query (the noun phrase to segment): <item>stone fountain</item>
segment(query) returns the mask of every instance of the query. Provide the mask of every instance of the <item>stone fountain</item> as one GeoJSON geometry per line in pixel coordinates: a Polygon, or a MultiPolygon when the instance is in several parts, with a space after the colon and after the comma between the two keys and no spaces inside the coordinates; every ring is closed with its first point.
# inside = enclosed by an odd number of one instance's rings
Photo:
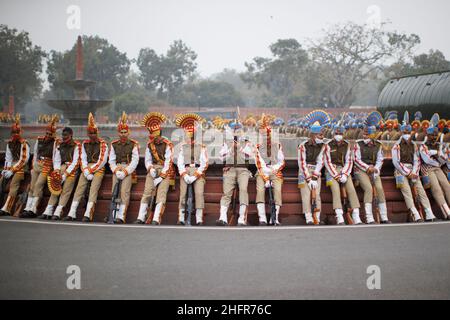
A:
{"type": "Polygon", "coordinates": [[[113,100],[91,100],[89,92],[91,87],[95,86],[95,81],[85,80],[83,75],[84,73],[84,67],[83,50],[81,36],[78,36],[76,50],[76,76],[74,80],[68,80],[64,82],[74,90],[74,99],[54,100],[46,100],[47,104],[53,108],[62,111],[65,119],[69,121],[70,125],[82,125],[86,124],[87,118],[90,111],[95,115],[96,110],[111,104],[113,100]]]}

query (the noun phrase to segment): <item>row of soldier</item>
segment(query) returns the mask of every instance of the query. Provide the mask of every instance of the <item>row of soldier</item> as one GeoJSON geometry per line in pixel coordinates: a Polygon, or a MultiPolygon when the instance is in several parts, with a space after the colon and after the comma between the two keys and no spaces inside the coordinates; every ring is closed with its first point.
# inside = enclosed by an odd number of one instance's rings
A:
{"type": "MultiPolygon", "coordinates": [[[[83,196],[88,198],[82,221],[86,222],[93,221],[98,192],[101,186],[107,161],[113,174],[113,186],[121,180],[120,206],[114,223],[125,223],[131,188],[139,160],[139,146],[136,140],[130,139],[130,130],[124,113],[118,125],[119,138],[109,145],[100,137],[94,118],[89,114],[87,132],[89,138],[81,143],[74,140],[72,129],[63,128],[61,140],[56,138],[56,119],[52,118],[46,129],[46,135],[38,138],[34,147],[29,194],[21,218],[38,217],[37,209],[47,183],[52,194],[46,208],[38,218],[60,220],[65,206],[70,209],[64,220],[74,221],[83,196]],[[75,189],[70,208],[68,203],[75,189]]],[[[381,116],[377,111],[368,115],[365,127],[356,143],[350,143],[345,138],[349,131],[339,122],[330,126],[330,116],[324,111],[314,111],[307,116],[308,136],[298,147],[299,185],[303,211],[308,225],[319,224],[321,212],[321,172],[324,167],[326,184],[331,188],[334,212],[337,224],[345,224],[344,215],[355,224],[361,224],[360,207],[353,180],[357,180],[364,192],[364,202],[365,222],[372,225],[378,217],[381,223],[389,223],[387,207],[380,176],[384,160],[383,147],[379,140],[381,116]],[[332,139],[323,138],[328,133],[332,132],[332,139]]],[[[203,225],[205,178],[208,167],[208,156],[206,146],[194,140],[194,135],[202,118],[195,114],[180,115],[175,123],[186,131],[186,139],[176,156],[171,140],[161,135],[161,126],[167,119],[162,113],[153,112],[144,116],[143,123],[149,131],[149,140],[145,149],[145,165],[147,172],[144,190],[136,223],[143,224],[150,208],[150,198],[154,195],[156,205],[152,218],[152,224],[160,224],[164,213],[169,188],[176,174],[175,163],[180,177],[180,189],[178,223],[185,224],[186,193],[189,185],[193,186],[195,197],[195,218],[198,225],[203,225]]],[[[400,134],[392,149],[392,157],[397,185],[404,197],[407,208],[416,222],[436,220],[422,182],[431,187],[431,192],[444,217],[450,217],[449,202],[450,198],[448,145],[439,131],[438,122],[429,123],[428,128],[420,132],[405,119],[399,130],[400,134]],[[420,133],[423,139],[421,143],[414,143],[420,133]]],[[[252,176],[251,163],[256,164],[256,201],[259,225],[268,225],[265,209],[265,190],[270,189],[274,201],[274,218],[269,222],[279,226],[279,215],[282,204],[283,171],[285,159],[281,143],[272,143],[270,122],[263,115],[259,128],[260,135],[264,137],[256,146],[246,139],[235,139],[230,143],[224,143],[219,155],[224,159],[223,178],[223,193],[217,225],[228,225],[228,212],[236,184],[239,190],[239,212],[238,225],[246,225],[249,200],[247,188],[249,180],[252,176]]],[[[11,130],[12,137],[7,145],[2,180],[10,181],[10,191],[0,213],[5,215],[11,214],[30,155],[30,148],[26,140],[21,137],[20,122],[17,118],[11,130]]],[[[239,130],[239,123],[235,122],[233,131],[239,130]]]]}

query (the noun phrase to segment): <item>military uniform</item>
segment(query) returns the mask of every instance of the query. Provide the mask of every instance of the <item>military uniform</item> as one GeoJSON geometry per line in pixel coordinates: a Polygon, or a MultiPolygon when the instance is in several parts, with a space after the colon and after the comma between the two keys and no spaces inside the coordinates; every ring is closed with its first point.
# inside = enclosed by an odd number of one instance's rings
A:
{"type": "Polygon", "coordinates": [[[57,143],[55,155],[53,162],[53,169],[61,173],[63,183],[61,193],[57,194],[52,193],[46,208],[43,214],[43,218],[49,217],[53,217],[54,220],[59,220],[60,217],[64,208],[67,204],[70,198],[78,176],[78,171],[80,163],[81,153],[81,143],[72,139],[68,143],[61,142],[57,143]],[[57,206],[55,211],[53,212],[55,206],[57,206]]]}
{"type": "Polygon", "coordinates": [[[424,181],[425,188],[430,185],[432,194],[437,203],[440,207],[445,218],[450,217],[450,210],[448,204],[450,201],[450,185],[446,176],[440,167],[446,163],[445,154],[442,148],[442,134],[434,141],[427,137],[425,143],[421,145],[419,150],[422,161],[421,166],[421,171],[424,181]]]}
{"type": "Polygon", "coordinates": [[[232,200],[233,193],[237,182],[239,189],[239,203],[240,201],[238,224],[242,226],[247,224],[247,208],[249,204],[248,189],[248,182],[252,175],[249,169],[251,159],[254,159],[253,151],[249,141],[235,141],[230,147],[226,142],[220,151],[220,155],[224,162],[223,177],[223,195],[220,202],[220,214],[219,219],[217,222],[218,225],[228,225],[227,212],[232,200]]]}
{"type": "Polygon", "coordinates": [[[327,184],[331,188],[333,200],[333,208],[335,211],[338,224],[344,224],[342,205],[341,192],[340,184],[342,184],[346,191],[349,203],[352,209],[352,219],[356,225],[361,223],[359,210],[360,205],[352,179],[351,174],[353,166],[352,151],[350,145],[347,141],[337,141],[334,139],[324,146],[324,162],[327,172],[327,184]]]}
{"type": "Polygon", "coordinates": [[[5,156],[5,162],[0,184],[5,179],[11,179],[8,196],[0,212],[0,215],[10,215],[13,207],[20,187],[20,183],[24,180],[24,174],[27,168],[30,154],[30,148],[28,142],[24,139],[20,137],[20,120],[17,116],[15,124],[13,124],[11,132],[12,136],[17,135],[7,142],[5,156]]]}
{"type": "Polygon", "coordinates": [[[420,164],[420,157],[418,147],[409,140],[407,142],[403,137],[401,140],[394,145],[392,149],[392,161],[396,169],[394,174],[397,182],[397,186],[401,191],[405,201],[408,210],[410,210],[413,215],[415,221],[421,221],[422,219],[415,205],[414,196],[417,197],[423,207],[426,214],[425,220],[433,220],[435,217],[431,209],[431,205],[425,191],[419,178],[420,164]],[[415,189],[415,195],[412,194],[411,187],[415,189]],[[414,179],[410,176],[416,175],[414,179]]]}
{"type": "Polygon", "coordinates": [[[299,181],[299,185],[302,202],[303,213],[305,214],[306,224],[313,224],[313,220],[320,221],[321,201],[320,195],[321,185],[321,171],[323,167],[323,163],[324,143],[317,143],[311,139],[299,145],[298,150],[299,181]],[[316,212],[312,212],[311,201],[311,196],[312,188],[309,186],[311,181],[317,181],[315,206],[316,204],[316,212]]]}
{"type": "Polygon", "coordinates": [[[132,184],[132,176],[139,162],[139,145],[137,141],[128,138],[126,141],[116,140],[111,143],[109,158],[109,163],[111,170],[113,173],[113,179],[112,183],[113,189],[117,182],[118,184],[118,179],[122,180],[120,190],[120,208],[115,221],[117,223],[122,223],[126,222],[126,214],[130,199],[130,195],[132,184]],[[124,175],[118,175],[117,172],[122,172],[124,175]]]}
{"type": "Polygon", "coordinates": [[[386,202],[380,175],[382,165],[384,158],[381,144],[373,139],[368,139],[368,141],[360,141],[355,144],[354,149],[354,160],[356,166],[354,172],[355,176],[358,180],[364,192],[364,199],[366,218],[366,222],[370,224],[374,223],[372,203],[373,197],[373,188],[371,180],[367,172],[371,165],[374,167],[375,171],[372,175],[372,179],[378,196],[378,202],[381,218],[381,222],[385,223],[389,223],[387,212],[386,202]]]}
{"type": "Polygon", "coordinates": [[[187,141],[181,144],[177,160],[177,164],[180,177],[180,194],[179,207],[178,224],[185,224],[186,197],[188,185],[192,184],[195,198],[196,220],[197,225],[203,225],[204,198],[205,174],[208,167],[208,159],[206,146],[195,141],[194,135],[197,131],[198,124],[204,120],[196,114],[185,114],[177,117],[176,124],[185,130],[187,141]]]}
{"type": "MultiPolygon", "coordinates": [[[[84,213],[83,220],[85,222],[92,221],[99,190],[102,183],[105,171],[105,167],[108,157],[108,145],[103,139],[99,138],[95,141],[89,139],[82,142],[81,149],[81,169],[82,173],[80,176],[74,196],[72,204],[66,220],[75,220],[78,206],[80,202],[80,200],[84,198],[86,189],[90,183],[90,186],[86,209],[84,213]]],[[[88,127],[88,133],[93,134],[97,134],[98,130],[92,114],[89,114],[88,127]]]]}
{"type": "Polygon", "coordinates": [[[43,196],[44,189],[47,183],[47,178],[53,168],[53,160],[59,141],[54,136],[56,129],[56,124],[57,118],[53,117],[50,124],[47,127],[47,132],[53,136],[44,136],[38,137],[34,147],[33,168],[31,174],[30,190],[25,208],[21,215],[22,218],[36,217],[37,209],[39,203],[43,196]]]}
{"type": "Polygon", "coordinates": [[[155,202],[156,206],[152,221],[153,224],[160,224],[163,216],[169,188],[171,184],[171,180],[174,176],[173,157],[173,143],[166,138],[160,135],[161,128],[161,124],[166,121],[166,117],[162,114],[157,112],[147,113],[142,122],[144,126],[146,126],[150,134],[157,134],[150,138],[147,144],[145,154],[145,165],[147,170],[147,174],[145,183],[145,187],[141,201],[138,217],[135,223],[141,224],[145,222],[150,199],[157,189],[155,202]]]}
{"type": "MultiPolygon", "coordinates": [[[[204,190],[206,181],[205,176],[208,166],[207,148],[204,144],[198,143],[193,140],[184,143],[180,146],[180,150],[177,159],[177,165],[180,176],[180,188],[179,211],[178,220],[179,224],[184,224],[185,222],[186,197],[188,184],[193,184],[194,195],[195,199],[196,219],[196,225],[203,225],[204,195],[204,190]]],[[[194,134],[193,131],[188,134],[194,134]]],[[[180,127],[182,125],[180,120],[180,127]]]]}

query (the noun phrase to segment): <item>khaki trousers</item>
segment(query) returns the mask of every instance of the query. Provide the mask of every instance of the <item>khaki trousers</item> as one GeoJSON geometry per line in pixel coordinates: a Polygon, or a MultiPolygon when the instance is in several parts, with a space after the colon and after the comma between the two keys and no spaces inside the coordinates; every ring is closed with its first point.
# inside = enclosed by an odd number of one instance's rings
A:
{"type": "MultiPolygon", "coordinates": [[[[204,177],[200,177],[193,183],[195,200],[195,209],[204,209],[204,189],[206,181],[205,181],[204,177]]],[[[186,202],[187,188],[188,186],[184,180],[185,179],[180,177],[180,190],[179,209],[185,209],[186,202]]],[[[195,174],[196,168],[188,168],[188,174],[191,176],[195,174]]]]}
{"type": "MultiPolygon", "coordinates": [[[[413,207],[415,207],[415,203],[414,198],[412,192],[411,183],[415,187],[419,201],[424,208],[431,208],[431,205],[419,177],[414,183],[411,180],[404,176],[404,181],[400,189],[405,201],[408,211],[413,207]]],[[[401,175],[400,171],[395,170],[395,176],[401,175]]]]}
{"type": "MultiPolygon", "coordinates": [[[[357,168],[355,168],[355,178],[358,179],[360,185],[364,192],[364,203],[372,203],[373,199],[373,190],[371,180],[369,177],[369,175],[365,172],[357,168]]],[[[375,185],[379,203],[384,203],[386,202],[383,188],[380,176],[375,177],[375,185]]]]}
{"type": "Polygon", "coordinates": [[[229,169],[224,172],[223,177],[223,195],[221,199],[220,205],[228,208],[231,202],[234,189],[237,181],[239,189],[239,197],[240,205],[244,205],[248,206],[249,202],[248,191],[248,182],[251,176],[250,172],[247,168],[241,167],[229,167],[229,169]]]}
{"type": "Polygon", "coordinates": [[[8,197],[10,197],[15,198],[17,195],[20,188],[20,185],[21,183],[24,179],[24,173],[15,173],[12,178],[10,178],[9,190],[8,197]]]}
{"type": "MultiPolygon", "coordinates": [[[[55,195],[51,195],[50,199],[49,200],[48,205],[54,206],[58,205],[64,207],[66,206],[69,200],[73,190],[75,186],[77,175],[73,176],[68,176],[62,186],[62,191],[60,195],[59,196],[55,195]]],[[[61,164],[61,172],[63,173],[67,169],[67,165],[63,164],[62,166],[61,164]]]]}
{"type": "MultiPolygon", "coordinates": [[[[306,185],[300,188],[300,191],[302,202],[303,213],[312,213],[311,210],[311,189],[309,188],[307,182],[306,185]]],[[[321,211],[321,200],[320,196],[321,184],[321,178],[319,177],[318,181],[317,179],[318,186],[316,190],[316,207],[318,211],[321,211]]],[[[314,171],[314,168],[309,168],[308,166],[308,169],[311,176],[314,171]]]]}
{"type": "Polygon", "coordinates": [[[429,177],[431,186],[431,191],[434,198],[439,206],[441,206],[447,202],[447,204],[450,204],[450,185],[448,181],[447,177],[444,173],[441,168],[431,168],[427,173],[429,177]]]}
{"type": "Polygon", "coordinates": [[[40,199],[42,198],[45,186],[47,183],[47,173],[42,173],[43,166],[36,162],[31,172],[30,192],[30,196],[33,197],[37,197],[40,199]]]}
{"type": "MultiPolygon", "coordinates": [[[[96,203],[98,195],[98,192],[101,186],[104,175],[104,171],[99,171],[101,172],[96,172],[92,181],[91,180],[91,185],[89,193],[89,197],[88,202],[92,202],[96,203]]],[[[79,202],[84,196],[87,187],[89,182],[86,178],[83,172],[80,176],[78,183],[73,200],[79,202]]]]}
{"type": "MultiPolygon", "coordinates": [[[[269,175],[269,179],[272,183],[272,187],[274,200],[276,205],[281,206],[282,206],[282,188],[283,180],[281,179],[277,176],[273,174],[269,175]]],[[[266,191],[264,179],[258,174],[256,176],[256,192],[257,190],[256,199],[256,203],[265,203],[265,189],[266,191]]]]}
{"type": "MultiPolygon", "coordinates": [[[[352,178],[350,175],[344,185],[347,195],[347,200],[349,204],[352,209],[360,208],[360,204],[357,195],[353,182],[352,178]]],[[[332,179],[330,188],[332,193],[333,203],[333,208],[334,210],[338,209],[342,209],[341,188],[341,184],[334,179],[332,179]]],[[[343,167],[337,167],[337,171],[341,171],[343,167]]]]}
{"type": "MultiPolygon", "coordinates": [[[[160,203],[164,204],[166,203],[167,195],[170,185],[170,179],[168,176],[160,182],[157,187],[156,203],[160,203]]],[[[152,195],[155,191],[154,180],[149,171],[146,177],[145,186],[142,198],[140,203],[148,203],[152,195]]],[[[153,167],[156,171],[158,176],[164,166],[159,165],[155,165],[153,167]]]]}

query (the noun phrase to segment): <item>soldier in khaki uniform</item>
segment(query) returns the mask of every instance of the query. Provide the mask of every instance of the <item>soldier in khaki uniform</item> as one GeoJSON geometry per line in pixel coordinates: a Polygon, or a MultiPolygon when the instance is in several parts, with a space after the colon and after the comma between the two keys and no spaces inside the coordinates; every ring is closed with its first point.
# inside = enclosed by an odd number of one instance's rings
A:
{"type": "Polygon", "coordinates": [[[120,194],[120,207],[116,217],[113,223],[122,224],[126,222],[126,214],[130,199],[130,195],[132,184],[132,176],[135,172],[137,166],[139,162],[139,145],[137,141],[129,138],[130,132],[125,111],[123,113],[118,126],[119,138],[118,140],[114,140],[111,144],[109,155],[109,165],[113,175],[113,180],[112,185],[114,191],[114,187],[121,179],[120,194]]]}
{"type": "Polygon", "coordinates": [[[285,159],[281,144],[272,143],[271,129],[269,125],[269,118],[263,115],[259,126],[260,141],[255,151],[255,161],[257,169],[256,182],[256,201],[259,220],[259,225],[263,226],[267,224],[267,220],[265,206],[265,192],[266,188],[272,187],[276,211],[276,221],[270,221],[275,225],[280,225],[279,218],[279,214],[282,204],[282,195],[283,175],[282,171],[285,165],[285,159]]]}
{"type": "Polygon", "coordinates": [[[310,138],[306,141],[300,144],[298,148],[298,153],[299,179],[298,184],[302,201],[302,206],[307,225],[313,225],[315,220],[318,224],[320,220],[321,201],[320,197],[321,183],[321,171],[323,167],[323,157],[324,147],[321,123],[313,119],[312,125],[310,127],[310,138]],[[313,189],[316,194],[315,204],[316,206],[316,212],[312,212],[312,195],[313,189]]]}
{"type": "Polygon", "coordinates": [[[448,204],[450,201],[450,185],[446,176],[441,168],[446,162],[443,146],[443,134],[439,135],[438,131],[434,124],[431,124],[427,130],[427,135],[425,138],[425,142],[421,145],[419,150],[422,161],[421,166],[421,171],[424,181],[424,187],[430,186],[432,195],[440,207],[445,219],[450,219],[450,210],[448,204]]]}
{"type": "Polygon", "coordinates": [[[359,207],[360,209],[360,205],[352,179],[351,174],[353,166],[352,150],[350,145],[347,141],[343,140],[343,136],[345,128],[338,124],[334,129],[333,135],[333,139],[324,146],[324,162],[327,172],[327,184],[331,188],[333,200],[333,208],[335,212],[338,226],[345,224],[343,214],[341,194],[341,185],[345,188],[350,206],[352,209],[352,219],[355,224],[361,224],[359,207]]]}
{"type": "Polygon", "coordinates": [[[180,192],[179,207],[178,224],[184,225],[185,221],[186,197],[188,185],[192,185],[194,192],[196,214],[196,225],[203,225],[204,195],[204,190],[206,181],[205,176],[208,166],[208,162],[207,149],[205,145],[196,141],[195,134],[199,125],[204,120],[196,114],[187,114],[179,116],[176,120],[176,124],[184,129],[186,133],[186,141],[181,145],[177,159],[177,165],[180,176],[180,192]]]}
{"type": "Polygon", "coordinates": [[[27,141],[21,137],[22,131],[20,125],[20,115],[17,115],[14,123],[11,128],[11,139],[7,142],[5,156],[5,164],[1,176],[0,183],[2,183],[4,179],[11,179],[8,196],[3,206],[0,211],[0,216],[6,215],[10,215],[15,202],[20,185],[24,178],[24,173],[27,168],[27,166],[30,154],[30,147],[27,141]]]}
{"type": "Polygon", "coordinates": [[[387,209],[385,197],[381,181],[380,174],[384,158],[381,144],[373,138],[376,136],[376,127],[370,125],[366,129],[363,135],[363,140],[357,141],[354,147],[353,154],[355,165],[354,173],[360,184],[364,192],[364,201],[366,217],[366,221],[369,225],[375,223],[373,215],[373,208],[372,204],[373,196],[373,187],[375,187],[378,197],[378,203],[381,219],[381,223],[390,223],[387,213],[387,209]]]}
{"type": "Polygon", "coordinates": [[[419,149],[412,141],[411,133],[412,129],[410,125],[405,123],[401,126],[402,138],[392,147],[392,161],[396,169],[394,174],[396,178],[397,186],[402,192],[407,207],[411,212],[415,222],[423,222],[422,218],[415,205],[414,197],[418,197],[420,203],[424,209],[426,216],[426,221],[433,221],[436,219],[432,211],[430,202],[423,187],[419,177],[420,165],[420,160],[419,149]],[[413,196],[411,189],[415,188],[415,193],[413,196]]]}
{"type": "Polygon", "coordinates": [[[56,125],[58,118],[54,115],[46,128],[46,135],[37,138],[34,149],[33,162],[33,167],[31,174],[30,190],[27,202],[24,210],[19,217],[24,218],[33,218],[37,217],[37,208],[39,203],[43,196],[44,189],[47,182],[47,178],[52,170],[54,156],[59,142],[56,138],[56,125]]]}
{"type": "Polygon", "coordinates": [[[105,166],[108,156],[108,145],[104,140],[98,137],[98,130],[92,113],[89,113],[88,122],[87,132],[90,139],[83,141],[81,148],[81,173],[71,207],[67,217],[63,220],[70,221],[76,220],[77,209],[82,198],[84,198],[86,189],[90,183],[89,195],[87,201],[87,206],[82,221],[84,222],[88,222],[92,221],[98,194],[104,176],[105,166]]]}
{"type": "Polygon", "coordinates": [[[145,183],[145,187],[141,201],[138,218],[134,223],[139,224],[145,223],[150,198],[157,187],[156,200],[156,206],[152,221],[152,224],[157,225],[161,223],[162,218],[164,211],[168,192],[170,185],[175,173],[173,165],[173,144],[165,137],[161,136],[161,124],[167,120],[165,116],[158,112],[152,112],[145,115],[142,124],[149,130],[149,140],[146,147],[145,156],[145,165],[147,170],[147,174],[145,183]]]}
{"type": "Polygon", "coordinates": [[[44,219],[60,220],[63,209],[67,204],[74,189],[79,167],[81,152],[81,144],[77,141],[73,141],[73,130],[67,126],[62,132],[62,140],[58,142],[53,163],[53,171],[50,176],[48,185],[51,192],[51,196],[44,212],[37,218],[44,219]],[[52,187],[52,179],[55,180],[56,188],[52,187]],[[56,205],[56,210],[54,211],[56,205]]]}
{"type": "Polygon", "coordinates": [[[239,203],[240,201],[238,224],[240,226],[245,226],[247,223],[247,208],[249,203],[248,190],[248,182],[252,175],[249,169],[250,165],[250,160],[254,158],[253,148],[248,140],[241,137],[239,140],[239,133],[242,129],[242,124],[236,121],[230,124],[230,128],[235,132],[231,133],[234,135],[233,142],[229,144],[225,142],[219,153],[224,162],[223,175],[223,195],[220,204],[220,214],[219,219],[215,222],[219,226],[224,226],[228,225],[228,221],[227,212],[232,200],[232,196],[237,182],[239,189],[239,203]]]}

